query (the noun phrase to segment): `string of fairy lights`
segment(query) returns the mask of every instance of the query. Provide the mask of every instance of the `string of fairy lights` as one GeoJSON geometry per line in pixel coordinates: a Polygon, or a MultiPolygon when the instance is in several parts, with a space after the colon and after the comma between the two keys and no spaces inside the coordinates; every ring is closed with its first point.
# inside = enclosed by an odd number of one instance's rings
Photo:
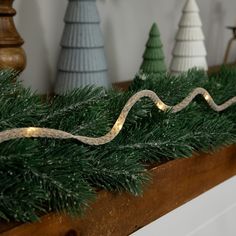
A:
{"type": "Polygon", "coordinates": [[[169,106],[164,103],[158,96],[155,92],[148,90],[144,90],[137,93],[130,98],[122,110],[117,120],[110,131],[105,135],[101,137],[93,138],[95,137],[88,137],[84,136],[76,135],[59,130],[46,128],[33,127],[21,128],[17,128],[4,131],[0,132],[0,143],[11,140],[22,138],[41,138],[64,139],[73,139],[88,145],[103,145],[108,143],[115,139],[116,137],[121,131],[125,123],[127,117],[132,107],[142,98],[146,97],[152,100],[156,107],[162,111],[169,111],[173,113],[179,112],[186,108],[195,98],[196,96],[201,95],[205,100],[211,109],[217,112],[220,112],[228,108],[236,103],[236,96],[230,99],[224,103],[220,105],[216,104],[211,96],[208,91],[202,88],[196,88],[184,99],[181,102],[174,106],[169,106]]]}

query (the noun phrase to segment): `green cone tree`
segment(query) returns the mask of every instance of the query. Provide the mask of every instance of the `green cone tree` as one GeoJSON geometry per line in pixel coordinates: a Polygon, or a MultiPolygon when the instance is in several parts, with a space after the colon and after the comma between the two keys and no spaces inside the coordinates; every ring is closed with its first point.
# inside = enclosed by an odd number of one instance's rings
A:
{"type": "Polygon", "coordinates": [[[148,41],[146,45],[146,49],[143,56],[143,62],[140,68],[140,72],[141,71],[145,74],[156,74],[163,73],[167,71],[167,68],[165,62],[165,58],[163,50],[163,45],[161,41],[160,34],[158,27],[156,23],[154,23],[150,31],[148,41]]]}

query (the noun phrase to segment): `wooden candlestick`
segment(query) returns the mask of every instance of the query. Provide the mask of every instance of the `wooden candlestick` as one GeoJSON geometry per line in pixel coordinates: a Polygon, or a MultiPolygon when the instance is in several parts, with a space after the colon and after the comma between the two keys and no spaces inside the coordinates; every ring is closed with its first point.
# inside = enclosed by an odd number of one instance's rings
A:
{"type": "Polygon", "coordinates": [[[17,31],[13,20],[13,16],[17,13],[16,12],[12,7],[13,3],[14,0],[0,0],[0,69],[8,68],[12,68],[19,71],[23,71],[26,65],[26,56],[24,50],[20,47],[22,46],[24,42],[17,31]]]}
{"type": "Polygon", "coordinates": [[[233,37],[229,40],[226,51],[224,59],[224,64],[227,64],[231,49],[232,49],[233,43],[235,43],[236,41],[236,26],[228,26],[230,27],[226,27],[231,30],[233,34],[233,37]]]}

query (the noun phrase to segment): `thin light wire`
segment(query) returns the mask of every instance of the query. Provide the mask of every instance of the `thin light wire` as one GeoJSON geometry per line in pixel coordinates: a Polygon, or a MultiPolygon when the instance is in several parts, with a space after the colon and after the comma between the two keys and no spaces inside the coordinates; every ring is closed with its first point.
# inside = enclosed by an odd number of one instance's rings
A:
{"type": "Polygon", "coordinates": [[[157,108],[163,111],[171,110],[169,112],[175,113],[179,112],[186,108],[194,99],[196,96],[201,95],[205,100],[208,104],[210,108],[217,112],[220,112],[235,104],[236,104],[236,96],[230,99],[221,105],[217,105],[212,98],[208,91],[202,88],[196,88],[181,102],[174,106],[169,106],[164,103],[158,96],[155,92],[148,90],[144,90],[137,93],[130,98],[122,110],[117,120],[111,130],[104,136],[95,138],[91,137],[76,135],[59,130],[52,129],[46,128],[30,127],[26,128],[18,128],[0,132],[0,143],[11,140],[21,138],[42,138],[65,139],[73,139],[89,145],[103,145],[108,143],[112,141],[119,134],[123,127],[130,110],[141,98],[147,97],[153,101],[157,108]]]}

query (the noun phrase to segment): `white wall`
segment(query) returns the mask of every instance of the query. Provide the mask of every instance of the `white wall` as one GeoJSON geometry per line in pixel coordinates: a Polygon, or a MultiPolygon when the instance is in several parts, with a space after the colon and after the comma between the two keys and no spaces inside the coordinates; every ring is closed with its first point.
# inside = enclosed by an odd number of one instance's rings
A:
{"type": "Polygon", "coordinates": [[[236,216],[236,177],[233,178],[218,186],[175,210],[156,221],[131,235],[133,236],[175,236],[236,236],[236,230],[235,220],[236,216]]]}
{"type": "MultiPolygon", "coordinates": [[[[118,81],[131,80],[138,69],[142,60],[142,56],[150,27],[155,20],[158,24],[162,35],[162,40],[164,44],[167,63],[171,61],[171,53],[174,43],[174,39],[181,13],[185,0],[97,0],[100,13],[102,20],[101,24],[105,39],[105,45],[108,61],[110,78],[113,82],[118,81]]],[[[56,65],[59,49],[59,44],[62,32],[64,26],[63,19],[67,3],[67,0],[15,0],[15,7],[18,12],[16,19],[17,28],[26,42],[24,46],[28,57],[28,65],[26,70],[22,76],[26,86],[30,86],[40,93],[45,93],[52,85],[55,78],[56,65]]],[[[200,14],[204,25],[203,29],[206,37],[206,44],[208,51],[208,61],[210,65],[221,63],[228,39],[231,37],[231,33],[225,29],[225,25],[231,25],[236,24],[236,0],[197,0],[201,10],[200,14]]]]}

